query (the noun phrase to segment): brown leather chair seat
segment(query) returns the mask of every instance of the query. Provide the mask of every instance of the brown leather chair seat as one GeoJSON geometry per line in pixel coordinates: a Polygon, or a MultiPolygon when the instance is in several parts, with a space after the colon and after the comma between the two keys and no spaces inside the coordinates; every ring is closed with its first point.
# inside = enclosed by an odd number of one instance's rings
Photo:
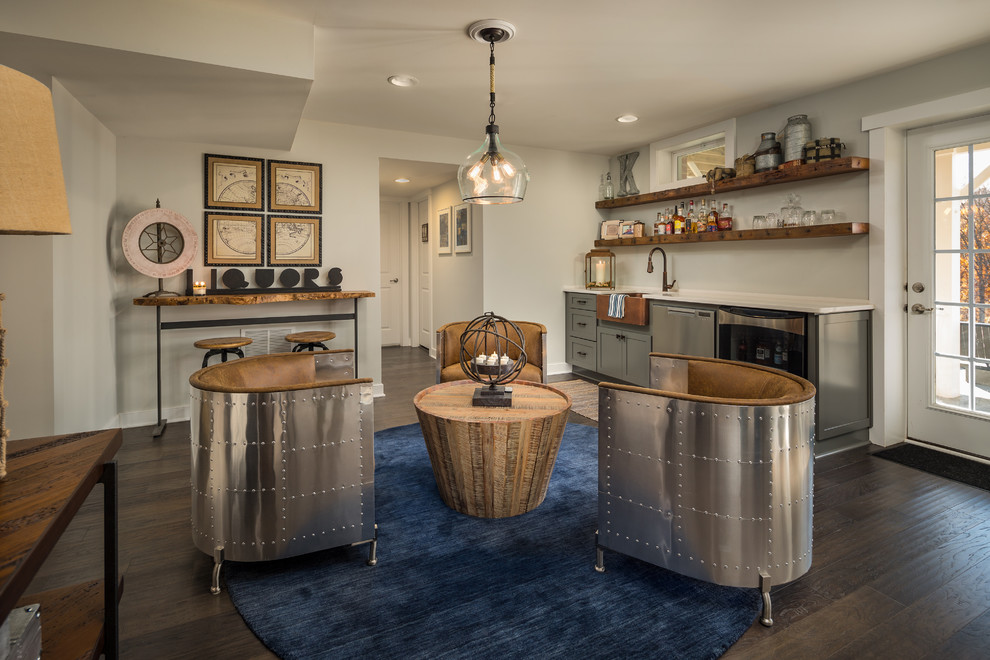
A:
{"type": "MultiPolygon", "coordinates": [[[[469,322],[454,322],[446,324],[437,330],[437,383],[468,379],[460,364],[460,340],[469,322]]],[[[546,327],[539,323],[522,321],[512,321],[517,325],[523,336],[527,358],[527,362],[517,379],[523,381],[547,383],[546,362],[546,327]]],[[[515,361],[519,356],[519,350],[510,345],[507,356],[515,361]]],[[[493,351],[494,347],[486,347],[487,351],[493,351]]],[[[515,341],[519,341],[519,337],[510,337],[515,341]]]]}

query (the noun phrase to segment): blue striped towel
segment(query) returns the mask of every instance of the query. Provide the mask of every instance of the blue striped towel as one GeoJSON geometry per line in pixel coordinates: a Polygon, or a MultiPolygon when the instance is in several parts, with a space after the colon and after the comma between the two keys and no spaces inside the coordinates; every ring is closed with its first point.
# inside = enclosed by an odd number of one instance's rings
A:
{"type": "Polygon", "coordinates": [[[624,318],[624,303],[627,296],[626,294],[610,294],[608,312],[608,316],[614,318],[624,318]]]}

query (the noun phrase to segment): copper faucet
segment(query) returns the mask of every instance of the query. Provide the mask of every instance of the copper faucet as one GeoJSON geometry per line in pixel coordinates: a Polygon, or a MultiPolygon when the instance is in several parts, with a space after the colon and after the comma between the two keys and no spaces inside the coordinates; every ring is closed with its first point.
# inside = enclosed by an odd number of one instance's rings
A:
{"type": "Polygon", "coordinates": [[[655,251],[660,251],[663,258],[663,272],[662,291],[665,292],[672,290],[676,280],[671,281],[668,285],[667,278],[667,260],[665,252],[661,247],[655,247],[650,252],[648,260],[647,270],[648,274],[654,271],[652,258],[655,251]]]}

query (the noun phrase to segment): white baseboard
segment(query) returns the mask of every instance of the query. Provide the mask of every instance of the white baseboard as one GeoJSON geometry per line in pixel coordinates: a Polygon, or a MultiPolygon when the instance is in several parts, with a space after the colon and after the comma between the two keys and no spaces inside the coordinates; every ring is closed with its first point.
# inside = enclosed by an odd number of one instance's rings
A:
{"type": "Polygon", "coordinates": [[[572,372],[571,364],[564,362],[560,363],[550,363],[548,370],[548,375],[568,374],[572,372]]]}
{"type": "MultiPolygon", "coordinates": [[[[145,426],[152,426],[158,424],[157,414],[157,410],[147,410],[121,413],[118,415],[119,425],[122,428],[133,428],[145,426]]],[[[190,419],[190,406],[175,407],[163,409],[162,414],[165,420],[170,422],[187,421],[190,419]]]]}

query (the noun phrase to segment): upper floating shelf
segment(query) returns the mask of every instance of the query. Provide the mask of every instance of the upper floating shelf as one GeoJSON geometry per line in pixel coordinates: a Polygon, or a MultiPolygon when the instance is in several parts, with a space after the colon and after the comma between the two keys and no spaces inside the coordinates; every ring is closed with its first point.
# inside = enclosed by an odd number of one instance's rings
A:
{"type": "Polygon", "coordinates": [[[657,235],[653,236],[595,240],[595,247],[611,247],[684,243],[728,242],[735,241],[769,240],[864,235],[869,233],[869,223],[848,222],[824,225],[723,231],[692,234],[657,235]]]}
{"type": "Polygon", "coordinates": [[[706,196],[746,189],[849,173],[869,171],[869,159],[861,157],[847,157],[832,160],[780,168],[776,170],[722,180],[714,184],[714,191],[712,184],[706,183],[608,200],[597,201],[595,205],[597,209],[608,209],[658,203],[694,197],[706,196]]]}

